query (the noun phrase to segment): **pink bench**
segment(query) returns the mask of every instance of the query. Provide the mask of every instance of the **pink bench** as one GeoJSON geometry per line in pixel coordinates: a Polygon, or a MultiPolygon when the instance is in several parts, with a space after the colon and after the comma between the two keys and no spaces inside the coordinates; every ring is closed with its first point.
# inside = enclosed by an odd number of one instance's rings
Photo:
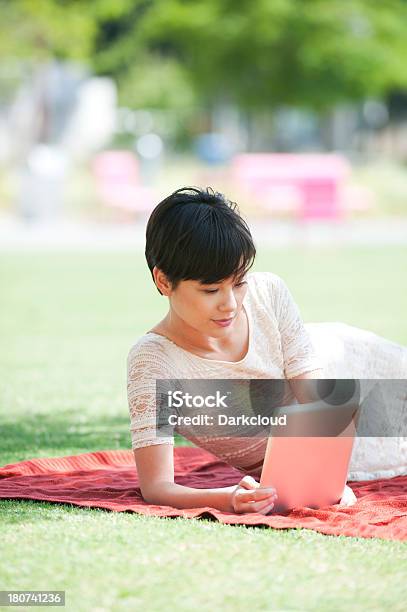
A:
{"type": "Polygon", "coordinates": [[[290,212],[303,219],[337,219],[342,217],[345,211],[341,191],[344,180],[350,172],[350,167],[346,159],[339,155],[333,154],[269,154],[257,153],[237,155],[234,159],[232,165],[232,179],[243,192],[248,199],[254,200],[254,204],[266,211],[273,213],[290,212]]]}
{"type": "Polygon", "coordinates": [[[116,151],[112,150],[100,153],[94,158],[92,166],[98,192],[104,204],[109,207],[124,210],[128,212],[139,213],[146,213],[154,207],[153,196],[151,189],[145,187],[140,184],[139,167],[138,159],[131,151],[116,151]]]}

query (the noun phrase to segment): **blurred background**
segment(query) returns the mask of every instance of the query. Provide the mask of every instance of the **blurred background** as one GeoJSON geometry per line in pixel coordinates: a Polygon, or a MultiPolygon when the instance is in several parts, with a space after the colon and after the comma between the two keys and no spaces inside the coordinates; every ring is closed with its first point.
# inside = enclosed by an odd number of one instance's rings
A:
{"type": "Polygon", "coordinates": [[[185,185],[211,186],[238,202],[241,209],[264,234],[267,227],[276,241],[296,240],[317,223],[316,239],[339,234],[344,222],[355,221],[346,227],[398,241],[406,227],[407,197],[407,6],[403,0],[375,3],[365,0],[264,1],[186,0],[17,0],[0,2],[0,234],[4,243],[39,235],[38,240],[77,240],[82,226],[99,231],[114,227],[119,236],[135,236],[124,229],[142,227],[155,204],[172,190],[185,185]],[[38,230],[53,225],[49,232],[38,230]]]}

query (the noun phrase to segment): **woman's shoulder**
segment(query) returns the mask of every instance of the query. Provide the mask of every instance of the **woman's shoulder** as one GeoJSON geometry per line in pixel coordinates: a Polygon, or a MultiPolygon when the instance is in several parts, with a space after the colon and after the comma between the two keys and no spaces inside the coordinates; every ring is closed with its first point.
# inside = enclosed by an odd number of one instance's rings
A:
{"type": "Polygon", "coordinates": [[[285,284],[282,278],[273,272],[251,272],[248,276],[249,291],[252,299],[255,302],[261,303],[270,307],[270,302],[274,306],[285,284]]]}
{"type": "Polygon", "coordinates": [[[249,283],[251,282],[253,286],[260,287],[279,287],[284,281],[280,276],[275,273],[267,271],[262,272],[258,271],[254,272],[250,272],[248,275],[248,279],[249,283]]]}
{"type": "Polygon", "coordinates": [[[128,353],[127,360],[128,370],[132,369],[136,367],[146,369],[153,367],[155,369],[158,367],[167,370],[170,364],[170,357],[168,354],[168,348],[166,338],[156,333],[146,333],[137,340],[131,347],[128,353]]]}

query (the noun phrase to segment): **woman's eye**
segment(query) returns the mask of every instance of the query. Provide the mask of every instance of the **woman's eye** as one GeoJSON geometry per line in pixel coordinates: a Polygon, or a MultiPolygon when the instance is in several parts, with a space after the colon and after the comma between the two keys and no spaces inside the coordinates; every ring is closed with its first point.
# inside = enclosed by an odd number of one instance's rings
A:
{"type": "MultiPolygon", "coordinates": [[[[202,291],[206,292],[204,293],[211,294],[215,293],[219,290],[217,289],[212,289],[214,290],[207,289],[202,291]]],[[[235,287],[241,287],[245,285],[246,283],[246,281],[242,281],[242,282],[236,284],[235,287]]]]}

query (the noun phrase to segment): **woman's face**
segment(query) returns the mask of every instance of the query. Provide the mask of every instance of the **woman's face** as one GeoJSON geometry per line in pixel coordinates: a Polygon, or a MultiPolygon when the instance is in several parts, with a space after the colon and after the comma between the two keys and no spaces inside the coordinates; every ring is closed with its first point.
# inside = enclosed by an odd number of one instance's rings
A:
{"type": "Polygon", "coordinates": [[[231,277],[220,282],[209,285],[205,285],[198,281],[192,280],[185,280],[180,282],[175,290],[171,289],[169,284],[163,293],[169,297],[172,313],[179,322],[206,336],[223,337],[231,332],[234,328],[234,324],[242,308],[242,303],[247,291],[246,275],[239,278],[231,277]]]}

